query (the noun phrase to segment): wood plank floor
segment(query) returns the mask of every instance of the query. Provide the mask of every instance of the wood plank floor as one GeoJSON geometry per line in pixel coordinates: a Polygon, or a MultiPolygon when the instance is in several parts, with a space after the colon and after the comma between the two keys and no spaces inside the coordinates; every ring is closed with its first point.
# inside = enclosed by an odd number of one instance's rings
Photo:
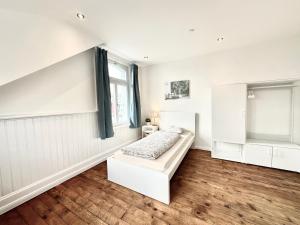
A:
{"type": "Polygon", "coordinates": [[[48,225],[68,224],[72,225],[99,224],[178,224],[182,225],[203,224],[211,224],[224,225],[228,224],[283,225],[300,224],[300,174],[278,170],[219,160],[211,159],[208,151],[191,150],[186,157],[171,181],[171,204],[168,206],[106,180],[106,163],[102,163],[95,167],[75,177],[22,205],[1,216],[0,217],[0,225],[48,225]]]}

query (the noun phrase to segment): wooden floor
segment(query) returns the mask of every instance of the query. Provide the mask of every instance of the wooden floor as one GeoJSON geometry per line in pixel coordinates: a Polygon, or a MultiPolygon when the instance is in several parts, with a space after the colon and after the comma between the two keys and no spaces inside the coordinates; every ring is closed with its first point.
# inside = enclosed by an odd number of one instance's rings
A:
{"type": "Polygon", "coordinates": [[[0,225],[7,225],[15,224],[20,225],[70,224],[74,225],[85,224],[178,224],[182,225],[203,224],[231,225],[236,224],[271,225],[296,224],[300,225],[300,174],[213,159],[210,158],[210,152],[191,150],[174,176],[171,183],[171,204],[168,206],[159,202],[108,181],[106,177],[106,163],[102,163],[95,167],[54,188],[9,212],[0,217],[0,225]]]}

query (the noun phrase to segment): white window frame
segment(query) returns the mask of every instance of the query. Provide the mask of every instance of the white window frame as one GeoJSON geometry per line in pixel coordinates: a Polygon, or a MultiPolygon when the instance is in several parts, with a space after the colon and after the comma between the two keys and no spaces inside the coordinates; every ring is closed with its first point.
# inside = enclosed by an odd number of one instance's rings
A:
{"type": "Polygon", "coordinates": [[[126,64],[121,63],[115,60],[116,59],[110,59],[109,57],[108,62],[109,64],[113,64],[118,66],[121,67],[126,70],[126,80],[119,79],[111,76],[109,76],[110,80],[110,84],[114,84],[115,90],[115,101],[117,105],[116,114],[116,122],[114,123],[113,124],[114,127],[118,126],[127,125],[129,124],[130,110],[130,83],[131,85],[130,78],[130,66],[126,64]],[[118,85],[125,86],[126,86],[127,92],[127,112],[128,118],[127,116],[127,121],[121,121],[121,123],[119,119],[118,108],[118,85]]]}

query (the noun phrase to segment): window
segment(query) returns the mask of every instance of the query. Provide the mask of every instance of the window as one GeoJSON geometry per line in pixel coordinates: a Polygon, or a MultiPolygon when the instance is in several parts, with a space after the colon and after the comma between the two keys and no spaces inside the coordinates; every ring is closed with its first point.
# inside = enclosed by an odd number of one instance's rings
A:
{"type": "Polygon", "coordinates": [[[108,65],[110,80],[111,99],[112,111],[112,120],[114,125],[118,125],[126,123],[128,123],[129,119],[129,106],[128,108],[129,102],[129,77],[128,73],[129,69],[127,66],[115,62],[109,61],[108,65]]]}

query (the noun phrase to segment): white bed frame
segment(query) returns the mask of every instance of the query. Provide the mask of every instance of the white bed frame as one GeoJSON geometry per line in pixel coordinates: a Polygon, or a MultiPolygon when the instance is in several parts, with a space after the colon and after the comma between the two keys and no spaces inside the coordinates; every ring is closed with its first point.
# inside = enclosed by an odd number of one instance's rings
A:
{"type": "MultiPolygon", "coordinates": [[[[108,176],[108,180],[123,186],[150,197],[166,204],[170,204],[170,181],[179,166],[192,144],[194,140],[193,137],[190,141],[183,146],[184,150],[179,153],[176,157],[173,162],[168,169],[162,172],[150,169],[151,168],[142,167],[118,160],[111,157],[107,159],[108,176]]],[[[195,135],[195,113],[179,112],[160,112],[160,129],[162,130],[166,129],[171,126],[175,126],[184,128],[187,130],[192,131],[195,135]]]]}

